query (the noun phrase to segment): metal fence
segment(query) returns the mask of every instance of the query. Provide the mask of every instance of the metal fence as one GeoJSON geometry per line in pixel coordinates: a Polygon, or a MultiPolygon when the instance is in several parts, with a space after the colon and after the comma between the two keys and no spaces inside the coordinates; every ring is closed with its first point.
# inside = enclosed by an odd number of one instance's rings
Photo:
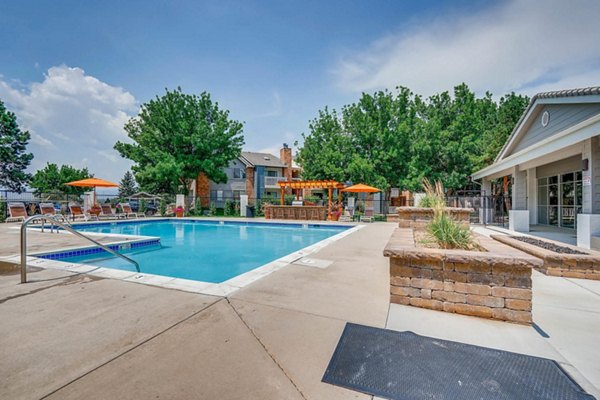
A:
{"type": "Polygon", "coordinates": [[[446,200],[447,205],[451,207],[472,208],[471,219],[471,223],[508,227],[508,218],[511,207],[511,197],[506,195],[487,195],[483,194],[479,191],[466,191],[462,192],[458,192],[454,195],[448,196],[446,200]]]}
{"type": "MultiPolygon", "coordinates": [[[[75,195],[40,195],[30,191],[19,193],[0,190],[0,218],[8,216],[8,210],[7,203],[14,202],[24,203],[30,216],[40,212],[39,203],[53,203],[58,213],[69,215],[69,203],[76,203],[83,204],[83,196],[75,195]]],[[[206,197],[186,196],[185,201],[187,214],[195,216],[209,215],[224,216],[238,216],[242,214],[240,195],[218,196],[215,192],[206,197]]],[[[354,207],[355,211],[363,212],[367,209],[372,209],[375,214],[384,214],[395,213],[398,206],[413,205],[412,200],[404,199],[400,202],[387,200],[382,197],[378,199],[365,199],[361,196],[351,195],[343,196],[342,206],[347,206],[349,197],[355,197],[354,207]]],[[[152,215],[161,213],[161,201],[165,211],[174,212],[176,195],[172,194],[161,195],[162,200],[154,202],[145,200],[145,214],[152,215]]],[[[246,214],[250,216],[263,216],[262,208],[265,203],[274,204],[280,204],[281,198],[264,196],[260,198],[248,198],[249,209],[246,214]]],[[[140,202],[134,199],[126,200],[115,194],[97,194],[96,200],[100,203],[110,203],[115,208],[120,201],[128,201],[135,212],[139,212],[140,202]]],[[[305,198],[305,203],[323,206],[328,206],[327,196],[321,197],[315,197],[305,198]]],[[[286,195],[283,202],[290,206],[295,199],[294,195],[286,195]]],[[[337,196],[332,199],[335,208],[339,206],[337,196]]],[[[114,211],[119,212],[118,208],[114,211]]]]}
{"type": "MultiPolygon", "coordinates": [[[[453,207],[472,208],[471,222],[508,227],[508,215],[511,208],[511,196],[497,195],[486,195],[479,191],[459,191],[446,198],[447,205],[453,207]]],[[[75,195],[51,196],[39,196],[32,192],[17,193],[4,190],[0,190],[0,218],[8,216],[7,202],[21,202],[25,204],[31,216],[39,212],[39,204],[45,202],[54,203],[56,211],[68,216],[69,212],[68,204],[74,202],[83,204],[82,196],[75,195]]],[[[227,216],[238,216],[242,214],[240,196],[212,196],[200,197],[189,196],[185,198],[187,211],[189,215],[199,216],[204,215],[227,216]]],[[[373,200],[365,200],[356,195],[355,200],[355,211],[364,212],[366,208],[373,209],[374,214],[395,214],[398,207],[414,205],[414,200],[404,199],[400,202],[396,199],[388,200],[383,197],[373,200]]],[[[248,198],[247,216],[263,216],[262,208],[265,203],[274,204],[280,204],[280,198],[274,197],[248,198]]],[[[109,202],[114,206],[124,200],[117,195],[103,194],[97,194],[97,201],[101,203],[109,202]]],[[[152,215],[161,213],[161,202],[145,201],[145,213],[152,215]]],[[[164,209],[173,212],[176,195],[161,195],[164,209]]],[[[308,198],[304,200],[316,205],[326,206],[328,202],[327,197],[321,198],[308,198]]],[[[128,201],[131,205],[134,211],[139,212],[140,202],[133,199],[128,201]]],[[[292,194],[284,197],[284,204],[291,205],[295,198],[292,194]]],[[[348,197],[355,197],[350,195],[343,198],[342,206],[346,206],[348,202],[348,197]]],[[[336,196],[332,202],[338,207],[336,196]]]]}

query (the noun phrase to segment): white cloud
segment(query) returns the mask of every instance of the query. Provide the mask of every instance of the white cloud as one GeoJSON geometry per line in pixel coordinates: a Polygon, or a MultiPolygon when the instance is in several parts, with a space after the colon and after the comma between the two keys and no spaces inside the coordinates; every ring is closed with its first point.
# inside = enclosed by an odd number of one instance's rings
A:
{"type": "Polygon", "coordinates": [[[370,91],[383,88],[393,88],[399,85],[406,86],[417,93],[428,95],[450,89],[458,83],[465,82],[477,92],[490,90],[495,94],[503,94],[511,90],[532,94],[540,90],[551,90],[600,84],[600,25],[597,20],[600,15],[600,2],[593,0],[577,0],[573,1],[549,0],[542,2],[515,0],[498,5],[468,16],[450,14],[428,21],[418,21],[401,32],[381,38],[362,51],[345,56],[338,62],[333,71],[339,86],[346,91],[370,91]]]}
{"type": "Polygon", "coordinates": [[[125,122],[138,111],[138,105],[133,95],[121,88],[112,86],[86,74],[81,68],[71,68],[64,65],[50,68],[42,81],[25,85],[7,81],[0,77],[0,97],[9,109],[16,114],[21,128],[30,131],[32,137],[29,148],[34,154],[31,170],[41,168],[48,162],[63,164],[70,164],[78,168],[87,167],[97,176],[114,180],[120,179],[130,163],[120,157],[113,147],[116,141],[126,139],[126,134],[123,129],[125,122]]]}

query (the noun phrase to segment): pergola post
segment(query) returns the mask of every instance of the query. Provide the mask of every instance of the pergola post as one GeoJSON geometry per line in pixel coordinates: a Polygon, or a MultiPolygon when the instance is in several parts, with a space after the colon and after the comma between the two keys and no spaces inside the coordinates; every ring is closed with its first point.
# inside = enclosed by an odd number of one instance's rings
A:
{"type": "Polygon", "coordinates": [[[332,206],[332,187],[329,187],[328,190],[328,220],[332,220],[332,214],[331,216],[332,206]]]}
{"type": "Polygon", "coordinates": [[[285,189],[282,185],[281,190],[281,199],[280,203],[282,206],[285,205],[285,198],[284,200],[285,193],[285,189]]]}

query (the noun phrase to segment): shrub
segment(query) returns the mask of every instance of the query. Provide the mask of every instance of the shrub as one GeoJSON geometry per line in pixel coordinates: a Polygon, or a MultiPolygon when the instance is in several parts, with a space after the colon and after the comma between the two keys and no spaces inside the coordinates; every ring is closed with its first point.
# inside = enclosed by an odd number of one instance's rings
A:
{"type": "Polygon", "coordinates": [[[235,216],[236,214],[236,205],[235,201],[231,200],[227,200],[225,201],[224,210],[224,215],[227,216],[235,216]]]}
{"type": "Polygon", "coordinates": [[[166,214],[167,208],[167,203],[165,199],[164,198],[160,200],[160,212],[161,216],[164,216],[166,214]]]}
{"type": "Polygon", "coordinates": [[[146,210],[146,203],[144,199],[140,199],[139,202],[138,213],[140,213],[145,214],[146,210]]]}
{"type": "Polygon", "coordinates": [[[6,202],[0,200],[0,222],[4,222],[5,221],[7,209],[6,202]]]}
{"type": "Polygon", "coordinates": [[[292,205],[292,202],[295,201],[296,197],[295,195],[288,195],[286,194],[284,198],[284,204],[287,205],[292,205]]]}
{"type": "Polygon", "coordinates": [[[211,202],[210,205],[209,210],[210,216],[216,216],[217,214],[217,209],[215,204],[211,202]]]}

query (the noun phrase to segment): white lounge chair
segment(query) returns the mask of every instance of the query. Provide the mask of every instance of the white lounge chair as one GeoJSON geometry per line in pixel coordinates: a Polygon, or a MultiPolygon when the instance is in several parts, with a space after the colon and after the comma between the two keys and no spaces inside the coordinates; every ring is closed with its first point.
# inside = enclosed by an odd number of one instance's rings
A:
{"type": "Polygon", "coordinates": [[[144,218],[145,216],[144,214],[140,213],[133,212],[133,211],[129,203],[121,203],[121,207],[127,219],[128,218],[144,218]]]}
{"type": "Polygon", "coordinates": [[[98,221],[98,217],[86,211],[84,212],[83,208],[79,204],[73,203],[68,205],[72,216],[75,221],[80,220],[88,221],[95,220],[93,221],[98,221]]]}
{"type": "Polygon", "coordinates": [[[40,203],[39,208],[40,206],[40,212],[42,215],[54,217],[61,221],[66,221],[68,222],[66,217],[65,216],[61,214],[57,214],[53,203],[40,203]]]}
{"type": "Polygon", "coordinates": [[[339,221],[340,222],[352,222],[353,218],[351,213],[351,209],[348,207],[347,206],[344,210],[343,214],[340,216],[339,221]]]}
{"type": "Polygon", "coordinates": [[[99,215],[100,220],[101,219],[113,219],[126,218],[126,215],[122,214],[116,214],[110,204],[106,203],[105,204],[101,204],[101,211],[99,215]]]}
{"type": "Polygon", "coordinates": [[[20,202],[8,202],[9,217],[5,221],[6,223],[15,222],[22,222],[28,217],[27,210],[24,203],[20,202]]]}
{"type": "Polygon", "coordinates": [[[374,213],[374,209],[372,208],[365,208],[365,212],[364,215],[361,216],[361,222],[371,222],[373,221],[374,213]]]}

